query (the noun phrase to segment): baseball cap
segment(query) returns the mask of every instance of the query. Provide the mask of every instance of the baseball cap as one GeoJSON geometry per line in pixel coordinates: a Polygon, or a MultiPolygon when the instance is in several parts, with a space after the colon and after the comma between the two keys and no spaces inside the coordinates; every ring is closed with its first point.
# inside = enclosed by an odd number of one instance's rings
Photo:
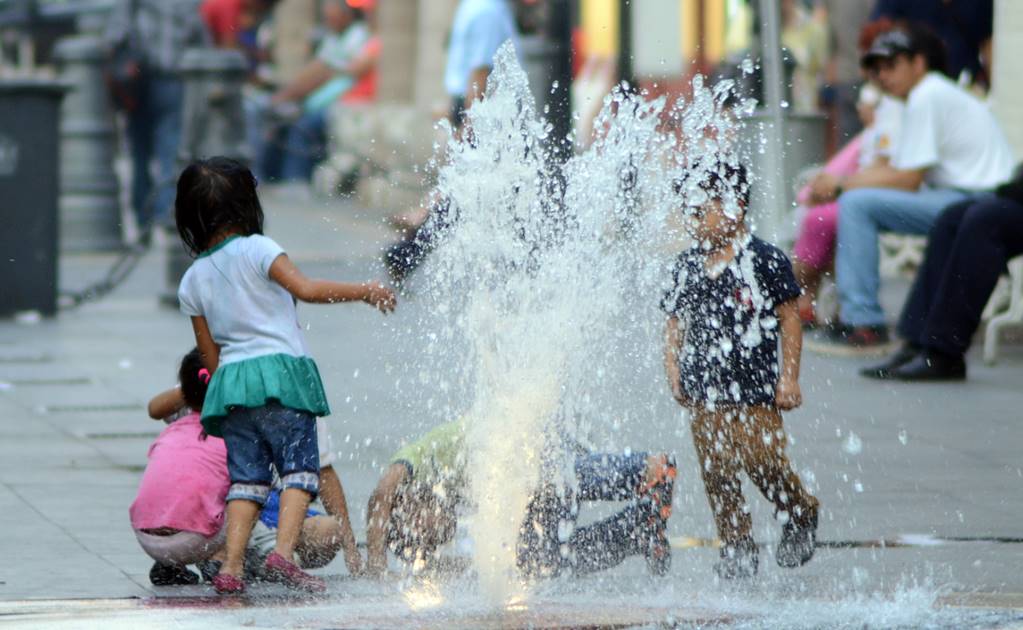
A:
{"type": "Polygon", "coordinates": [[[882,33],[876,37],[867,51],[861,58],[861,66],[868,68],[880,59],[890,59],[899,54],[908,54],[912,55],[920,52],[919,47],[908,32],[898,29],[882,33]]]}

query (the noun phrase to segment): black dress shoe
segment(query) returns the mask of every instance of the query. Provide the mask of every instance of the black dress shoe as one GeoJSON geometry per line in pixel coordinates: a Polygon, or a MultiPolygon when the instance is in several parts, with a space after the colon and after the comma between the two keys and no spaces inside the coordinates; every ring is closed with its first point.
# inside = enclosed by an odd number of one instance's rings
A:
{"type": "Polygon", "coordinates": [[[902,348],[883,363],[873,366],[864,368],[859,371],[860,375],[868,378],[884,380],[891,378],[891,371],[909,363],[921,353],[921,348],[911,344],[906,344],[902,348]]]}
{"type": "Polygon", "coordinates": [[[909,362],[900,367],[891,370],[889,378],[901,381],[955,381],[966,380],[966,365],[962,357],[951,357],[925,351],[909,362]]]}

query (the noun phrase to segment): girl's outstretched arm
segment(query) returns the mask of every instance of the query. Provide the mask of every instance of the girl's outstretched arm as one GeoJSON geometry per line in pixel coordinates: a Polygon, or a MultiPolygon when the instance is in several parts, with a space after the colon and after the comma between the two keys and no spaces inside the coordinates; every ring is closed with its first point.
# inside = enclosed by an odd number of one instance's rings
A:
{"type": "Polygon", "coordinates": [[[393,311],[396,303],[394,292],[378,282],[356,283],[345,283],[323,280],[309,279],[292,263],[287,255],[281,254],[272,264],[269,271],[270,278],[279,284],[298,300],[311,303],[329,303],[361,301],[371,304],[383,312],[393,311]]]}
{"type": "Polygon", "coordinates": [[[201,359],[203,364],[211,374],[215,372],[219,363],[220,348],[213,339],[209,329],[208,324],[204,316],[193,316],[191,318],[197,346],[200,353],[201,359]]]}
{"type": "Polygon", "coordinates": [[[175,387],[158,394],[149,401],[148,406],[148,413],[151,418],[155,420],[163,420],[172,416],[185,407],[186,403],[182,394],[180,387],[175,387]]]}

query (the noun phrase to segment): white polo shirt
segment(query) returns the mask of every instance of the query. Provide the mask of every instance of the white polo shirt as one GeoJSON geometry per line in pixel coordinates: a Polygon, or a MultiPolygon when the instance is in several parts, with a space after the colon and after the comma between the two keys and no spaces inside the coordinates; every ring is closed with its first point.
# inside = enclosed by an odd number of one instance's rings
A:
{"type": "Polygon", "coordinates": [[[927,169],[925,180],[929,185],[939,188],[952,188],[972,191],[989,190],[1009,180],[1014,166],[1014,158],[1006,137],[986,104],[939,73],[930,72],[910,92],[904,113],[901,133],[892,164],[895,168],[905,170],[927,169]]]}

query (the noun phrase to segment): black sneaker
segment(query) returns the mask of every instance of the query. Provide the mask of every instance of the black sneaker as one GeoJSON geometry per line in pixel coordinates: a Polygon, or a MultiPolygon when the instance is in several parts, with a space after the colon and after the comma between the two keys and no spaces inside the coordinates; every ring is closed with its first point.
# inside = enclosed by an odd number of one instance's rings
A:
{"type": "Polygon", "coordinates": [[[222,564],[222,562],[214,560],[205,560],[195,563],[204,581],[208,583],[212,583],[213,579],[220,571],[222,564]]]}
{"type": "Polygon", "coordinates": [[[194,585],[199,583],[199,575],[182,566],[169,565],[158,563],[154,563],[149,574],[149,579],[153,585],[160,586],[194,585]]]}
{"type": "Polygon", "coordinates": [[[755,577],[758,570],[758,549],[756,543],[751,539],[728,545],[724,545],[720,550],[720,559],[714,566],[714,570],[718,577],[723,580],[748,579],[755,577]]]}
{"type": "Polygon", "coordinates": [[[883,380],[890,379],[892,371],[905,365],[917,357],[921,350],[918,346],[907,343],[897,352],[886,361],[880,364],[873,366],[864,368],[859,371],[860,375],[869,378],[883,380]]]}
{"type": "Polygon", "coordinates": [[[791,518],[783,526],[781,540],[776,548],[775,557],[777,564],[784,568],[794,568],[804,565],[813,557],[816,546],[816,532],[818,525],[818,516],[816,510],[811,516],[800,523],[791,518]]]}

